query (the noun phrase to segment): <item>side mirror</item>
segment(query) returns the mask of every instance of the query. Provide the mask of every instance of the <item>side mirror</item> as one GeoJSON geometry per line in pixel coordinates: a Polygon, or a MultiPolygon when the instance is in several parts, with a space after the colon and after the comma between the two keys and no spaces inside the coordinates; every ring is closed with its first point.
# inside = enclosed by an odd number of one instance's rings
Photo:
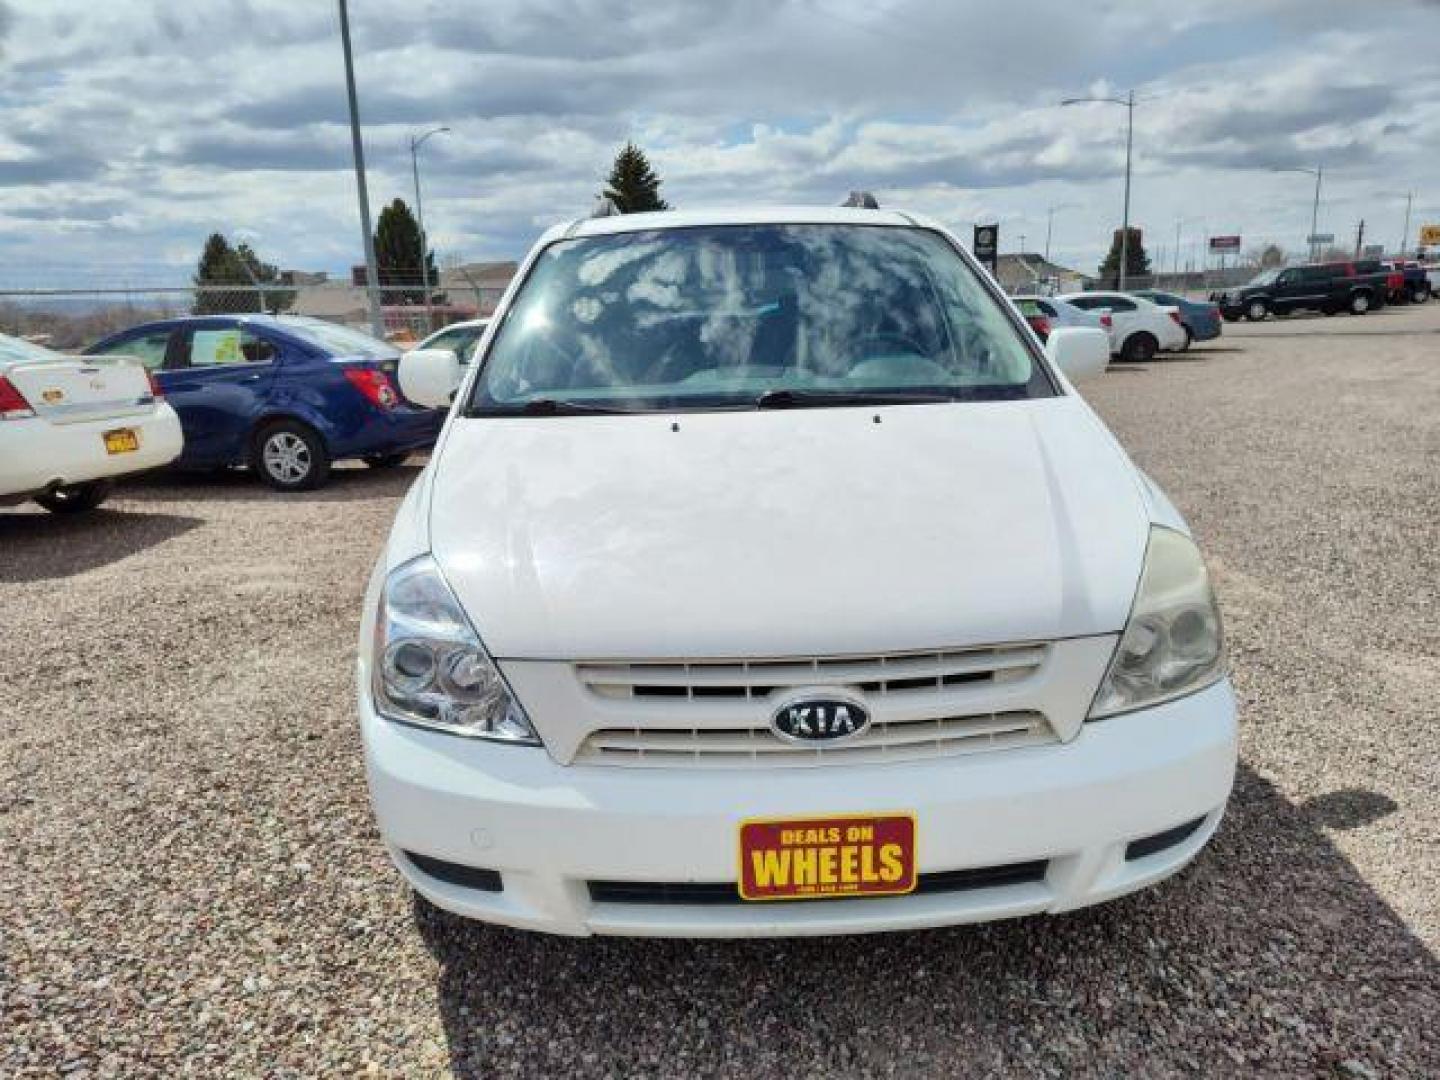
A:
{"type": "Polygon", "coordinates": [[[398,367],[398,380],[401,393],[408,400],[425,408],[448,409],[463,378],[462,368],[457,355],[451,349],[414,349],[401,355],[398,367]]]}
{"type": "Polygon", "coordinates": [[[1060,327],[1052,330],[1045,346],[1047,357],[1071,382],[1086,379],[1105,372],[1110,360],[1110,336],[1102,329],[1087,327],[1060,327]]]}

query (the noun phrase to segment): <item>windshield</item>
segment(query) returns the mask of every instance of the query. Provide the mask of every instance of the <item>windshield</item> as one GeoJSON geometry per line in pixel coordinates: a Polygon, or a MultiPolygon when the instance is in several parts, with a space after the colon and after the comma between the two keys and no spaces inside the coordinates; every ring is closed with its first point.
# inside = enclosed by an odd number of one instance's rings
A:
{"type": "Polygon", "coordinates": [[[394,358],[400,354],[396,347],[357,330],[316,319],[288,318],[282,320],[280,325],[290,332],[324,349],[332,355],[360,355],[379,358],[394,358]]]}
{"type": "Polygon", "coordinates": [[[926,229],[851,225],[756,225],[656,230],[560,241],[547,248],[536,261],[490,349],[469,406],[487,414],[581,405],[626,412],[883,401],[1048,397],[1056,391],[1015,326],[944,237],[926,229]]]}
{"type": "Polygon", "coordinates": [[[12,336],[0,334],[0,362],[21,363],[54,362],[64,360],[64,355],[40,345],[12,336]]]}
{"type": "Polygon", "coordinates": [[[1250,280],[1249,285],[1266,285],[1275,281],[1278,277],[1281,271],[1278,269],[1268,269],[1260,273],[1250,280]]]}

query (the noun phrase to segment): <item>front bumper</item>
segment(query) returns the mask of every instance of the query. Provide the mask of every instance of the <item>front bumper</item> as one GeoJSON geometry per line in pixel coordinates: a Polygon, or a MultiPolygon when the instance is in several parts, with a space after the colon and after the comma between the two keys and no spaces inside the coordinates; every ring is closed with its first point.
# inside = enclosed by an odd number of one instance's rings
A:
{"type": "Polygon", "coordinates": [[[496,745],[393,724],[375,715],[363,680],[358,697],[370,788],[378,825],[397,867],[413,886],[436,905],[465,916],[521,928],[576,935],[613,934],[694,937],[813,935],[909,929],[1070,910],[1128,893],[1172,874],[1191,859],[1217,827],[1233,781],[1236,761],[1236,709],[1229,681],[1176,702],[1087,725],[1071,743],[909,763],[764,770],[641,770],[612,766],[558,765],[541,749],[496,745]],[[593,901],[589,882],[734,882],[738,823],[745,818],[902,811],[916,813],[920,874],[1044,861],[1043,877],[1021,883],[911,896],[756,904],[622,903],[593,901]],[[499,873],[500,892],[451,883],[421,871],[405,853],[499,873]],[[1202,823],[1184,839],[1154,853],[1127,858],[1127,844],[1198,819],[1202,823]]]}

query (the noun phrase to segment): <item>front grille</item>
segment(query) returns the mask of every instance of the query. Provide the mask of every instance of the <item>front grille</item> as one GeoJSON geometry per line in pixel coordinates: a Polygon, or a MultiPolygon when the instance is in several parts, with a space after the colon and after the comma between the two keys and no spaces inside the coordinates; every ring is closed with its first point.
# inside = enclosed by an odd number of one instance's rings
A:
{"type": "Polygon", "coordinates": [[[776,691],[799,687],[849,687],[875,697],[895,698],[917,693],[934,693],[948,688],[1020,680],[1034,673],[1045,660],[1046,648],[1042,645],[1019,645],[992,648],[855,657],[827,657],[721,661],[692,661],[625,663],[583,663],[576,666],[577,675],[590,692],[607,699],[666,699],[663,704],[673,704],[674,699],[738,698],[745,699],[767,698],[776,691]]]}
{"type": "Polygon", "coordinates": [[[1043,715],[1032,711],[875,722],[862,734],[838,744],[809,746],[781,740],[765,722],[743,727],[710,728],[658,726],[601,729],[590,734],[576,761],[660,767],[679,764],[716,767],[785,766],[895,762],[1043,744],[1055,741],[1055,734],[1043,715]]]}
{"type": "Polygon", "coordinates": [[[765,660],[578,664],[574,670],[585,689],[611,709],[623,702],[625,723],[600,725],[585,738],[574,760],[585,763],[658,767],[679,765],[730,768],[892,762],[1029,746],[1057,741],[1054,729],[1043,712],[1030,708],[996,708],[998,696],[1013,703],[1017,685],[1037,673],[1047,656],[1044,644],[864,657],[826,657],[765,660]],[[769,726],[775,705],[794,690],[846,689],[862,696],[874,721],[864,733],[835,743],[802,744],[781,739],[769,726]]]}
{"type": "MultiPolygon", "coordinates": [[[[744,903],[734,882],[669,883],[656,882],[591,881],[587,883],[591,900],[596,903],[661,905],[719,905],[744,903]]],[[[950,893],[1003,887],[1043,881],[1048,867],[1046,859],[992,867],[973,868],[921,874],[911,895],[950,893]]],[[[788,902],[798,903],[817,902],[829,899],[856,899],[852,897],[804,898],[788,902]]]]}

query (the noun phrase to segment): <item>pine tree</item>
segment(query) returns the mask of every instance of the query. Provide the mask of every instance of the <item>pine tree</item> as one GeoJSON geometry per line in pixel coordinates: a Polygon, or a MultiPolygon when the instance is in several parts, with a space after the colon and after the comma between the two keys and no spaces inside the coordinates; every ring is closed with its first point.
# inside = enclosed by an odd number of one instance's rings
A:
{"type": "MultiPolygon", "coordinates": [[[[1151,262],[1143,247],[1142,230],[1132,226],[1129,230],[1126,265],[1127,284],[1148,276],[1151,271],[1151,262]]],[[[1112,246],[1099,268],[1099,276],[1101,280],[1118,284],[1123,229],[1116,229],[1113,235],[1112,246]]]]}
{"type": "Polygon", "coordinates": [[[296,298],[292,289],[266,287],[279,284],[280,274],[276,266],[264,262],[246,242],[233,247],[222,234],[212,232],[205,243],[192,283],[197,286],[237,285],[246,287],[235,291],[196,291],[192,308],[193,314],[229,314],[268,311],[273,313],[290,308],[296,298]]]}
{"type": "Polygon", "coordinates": [[[382,287],[393,287],[384,293],[384,300],[390,303],[425,304],[424,284],[427,280],[433,288],[438,279],[433,251],[427,249],[424,256],[425,274],[422,278],[420,253],[422,246],[421,231],[417,220],[403,199],[397,198],[379,214],[374,242],[379,281],[382,287]],[[396,286],[407,286],[404,290],[392,289],[396,286]]]}
{"type": "Polygon", "coordinates": [[[627,143],[617,154],[606,184],[605,194],[623,214],[665,210],[670,208],[668,203],[659,196],[661,180],[652,168],[645,153],[631,142],[627,143]]]}

